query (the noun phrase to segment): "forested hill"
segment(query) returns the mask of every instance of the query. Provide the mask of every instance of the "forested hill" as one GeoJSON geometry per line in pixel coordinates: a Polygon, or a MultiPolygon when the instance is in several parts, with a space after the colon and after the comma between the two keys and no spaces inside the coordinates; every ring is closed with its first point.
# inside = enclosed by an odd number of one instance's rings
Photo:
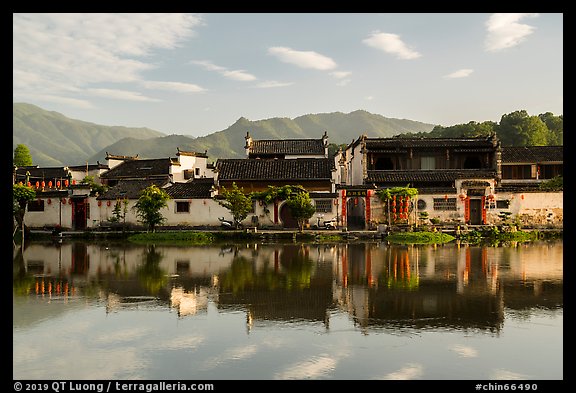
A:
{"type": "Polygon", "coordinates": [[[47,111],[30,104],[14,103],[13,108],[13,149],[19,144],[24,144],[30,149],[34,165],[47,166],[81,165],[87,163],[104,162],[106,153],[121,155],[137,155],[141,158],[175,157],[178,148],[185,151],[207,152],[212,162],[218,158],[245,158],[245,138],[247,131],[255,139],[319,138],[327,131],[331,146],[348,144],[364,133],[369,137],[415,136],[424,137],[468,137],[486,135],[496,132],[504,146],[549,145],[563,145],[563,115],[557,116],[549,112],[535,116],[522,110],[503,115],[499,123],[489,121],[468,123],[444,127],[411,120],[390,118],[360,110],[349,113],[340,112],[304,115],[294,118],[274,118],[252,121],[242,117],[226,129],[198,138],[184,135],[169,135],[146,128],[110,127],[68,118],[60,113],[47,111]]]}
{"type": "Polygon", "coordinates": [[[46,166],[54,166],[77,165],[85,164],[89,158],[107,146],[127,137],[142,139],[159,137],[166,134],[146,128],[133,128],[117,126],[105,126],[69,118],[57,112],[47,111],[34,105],[23,103],[13,103],[13,149],[19,144],[25,144],[30,151],[35,165],[46,166]]]}
{"type": "Polygon", "coordinates": [[[199,138],[183,135],[168,135],[146,128],[108,127],[69,118],[57,112],[50,112],[33,105],[16,103],[13,107],[13,149],[19,144],[25,144],[29,149],[35,165],[46,166],[80,165],[99,161],[103,163],[107,152],[118,155],[137,155],[142,158],[174,157],[178,148],[188,151],[207,152],[211,159],[245,157],[245,136],[247,132],[255,139],[320,138],[326,130],[330,143],[339,144],[349,143],[364,133],[372,137],[388,137],[407,132],[430,132],[435,125],[411,120],[390,118],[360,110],[345,114],[340,112],[304,115],[293,119],[287,118],[274,118],[252,121],[242,117],[226,129],[199,138]]]}

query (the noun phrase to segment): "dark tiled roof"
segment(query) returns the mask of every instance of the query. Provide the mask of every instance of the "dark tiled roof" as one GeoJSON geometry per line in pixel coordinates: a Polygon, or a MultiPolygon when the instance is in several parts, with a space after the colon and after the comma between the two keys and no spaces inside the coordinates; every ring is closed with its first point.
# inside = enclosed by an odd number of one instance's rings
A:
{"type": "Polygon", "coordinates": [[[554,162],[563,162],[563,146],[527,146],[525,147],[502,147],[502,163],[531,163],[554,162]]]}
{"type": "Polygon", "coordinates": [[[304,159],[221,159],[217,160],[216,165],[219,180],[254,180],[258,181],[263,180],[328,180],[332,178],[332,171],[335,170],[333,159],[325,158],[308,158],[304,159]]]}
{"type": "Polygon", "coordinates": [[[66,167],[46,167],[28,166],[23,167],[18,167],[16,170],[16,182],[22,181],[24,182],[26,178],[26,172],[28,171],[30,174],[30,182],[40,181],[44,180],[47,182],[56,179],[67,179],[70,172],[64,168],[66,167]]]}
{"type": "Polygon", "coordinates": [[[444,170],[406,170],[402,171],[394,170],[369,170],[365,183],[382,183],[380,182],[393,183],[403,182],[408,183],[425,183],[453,181],[457,179],[470,178],[496,178],[496,171],[492,170],[461,170],[463,169],[453,170],[446,169],[444,170]]]}
{"type": "Polygon", "coordinates": [[[366,138],[366,147],[370,150],[386,150],[403,149],[413,147],[420,148],[435,147],[433,148],[444,147],[459,148],[463,149],[478,148],[494,148],[491,137],[483,137],[479,138],[366,138]]]}
{"type": "Polygon", "coordinates": [[[210,190],[214,185],[214,179],[210,178],[211,179],[200,179],[192,181],[185,183],[176,183],[164,189],[173,199],[183,199],[206,198],[210,198],[211,196],[210,190]]]}
{"type": "MultiPolygon", "coordinates": [[[[107,169],[108,167],[108,165],[98,163],[96,164],[89,164],[88,166],[88,170],[107,169]]],[[[69,166],[70,169],[76,171],[85,171],[86,169],[86,165],[76,165],[74,166],[69,166]]]]}
{"type": "Polygon", "coordinates": [[[168,176],[170,172],[170,167],[174,162],[169,158],[163,158],[161,159],[156,159],[134,160],[125,161],[99,176],[102,178],[107,179],[122,179],[120,178],[129,179],[129,178],[136,179],[145,179],[151,177],[168,176]]]}
{"type": "Polygon", "coordinates": [[[306,155],[324,155],[325,151],[324,147],[324,143],[322,139],[286,139],[282,140],[253,140],[249,152],[251,154],[259,155],[272,154],[306,155]]]}
{"type": "Polygon", "coordinates": [[[191,151],[188,151],[180,150],[178,146],[177,149],[177,154],[175,154],[179,156],[181,155],[188,156],[192,156],[205,158],[209,157],[207,155],[207,151],[206,151],[203,153],[191,151]]]}
{"type": "Polygon", "coordinates": [[[156,185],[160,187],[164,186],[167,182],[166,178],[161,180],[157,179],[152,180],[124,180],[119,182],[116,186],[112,187],[106,192],[104,194],[97,197],[98,200],[112,200],[128,198],[129,199],[138,199],[142,190],[152,185],[156,185]]]}

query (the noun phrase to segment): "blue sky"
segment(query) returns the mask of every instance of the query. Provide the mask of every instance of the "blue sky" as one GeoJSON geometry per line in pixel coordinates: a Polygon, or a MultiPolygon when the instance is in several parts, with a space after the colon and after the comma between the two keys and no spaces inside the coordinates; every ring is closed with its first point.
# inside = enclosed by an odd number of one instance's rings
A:
{"type": "MultiPolygon", "coordinates": [[[[17,13],[13,15],[13,101],[30,103],[74,118],[99,124],[150,128],[169,134],[200,136],[225,129],[242,116],[255,121],[279,116],[292,118],[311,113],[350,112],[361,109],[390,118],[400,118],[447,126],[475,121],[499,121],[503,114],[525,109],[531,116],[546,112],[563,115],[563,13],[489,14],[485,13],[285,13],[129,14],[65,14],[17,13]]],[[[351,130],[351,135],[361,134],[362,130],[351,130]]]]}

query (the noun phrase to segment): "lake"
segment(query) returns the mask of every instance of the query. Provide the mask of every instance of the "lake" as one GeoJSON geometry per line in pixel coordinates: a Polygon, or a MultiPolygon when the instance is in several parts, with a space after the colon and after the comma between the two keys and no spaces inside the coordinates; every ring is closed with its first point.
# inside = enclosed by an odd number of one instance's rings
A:
{"type": "Polygon", "coordinates": [[[562,240],[477,246],[453,242],[442,245],[392,245],[384,241],[317,243],[236,243],[202,246],[139,245],[127,242],[66,240],[59,242],[31,242],[24,251],[14,250],[13,297],[13,380],[389,380],[563,380],[563,244],[562,240]]]}

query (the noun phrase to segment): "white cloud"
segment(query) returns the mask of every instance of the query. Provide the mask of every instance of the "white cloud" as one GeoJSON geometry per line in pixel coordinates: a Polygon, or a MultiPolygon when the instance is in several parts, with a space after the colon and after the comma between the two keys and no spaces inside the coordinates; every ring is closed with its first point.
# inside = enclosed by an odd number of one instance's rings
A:
{"type": "Polygon", "coordinates": [[[209,61],[205,60],[198,60],[192,61],[190,63],[198,65],[209,71],[214,71],[218,72],[225,77],[229,79],[240,81],[253,81],[258,79],[254,75],[250,74],[243,70],[230,70],[224,67],[216,65],[209,61]]]}
{"type": "Polygon", "coordinates": [[[206,91],[207,90],[195,84],[179,82],[155,81],[145,81],[141,83],[145,88],[152,89],[171,91],[186,93],[197,93],[206,91]]]}
{"type": "Polygon", "coordinates": [[[286,47],[272,47],[268,49],[268,53],[277,57],[280,61],[298,66],[299,67],[308,69],[325,70],[330,70],[338,67],[335,61],[328,57],[312,51],[299,51],[286,47]]]}
{"type": "Polygon", "coordinates": [[[527,17],[537,17],[538,13],[497,13],[491,15],[486,23],[487,35],[485,42],[485,47],[487,51],[498,51],[518,45],[528,36],[534,32],[535,28],[529,25],[519,23],[520,20],[527,17]]]}
{"type": "MultiPolygon", "coordinates": [[[[142,80],[142,72],[157,67],[151,62],[147,62],[155,49],[174,49],[184,39],[194,34],[193,29],[202,24],[201,18],[191,14],[145,14],[131,13],[127,14],[99,13],[78,14],[74,13],[15,13],[13,17],[13,85],[15,95],[27,94],[31,97],[52,96],[65,96],[75,89],[80,92],[94,84],[111,83],[134,83],[142,80]]],[[[124,93],[113,94],[104,90],[101,94],[110,94],[117,97],[123,96],[129,100],[130,94],[124,93]]],[[[131,99],[138,99],[136,94],[131,99]]]]}
{"type": "Polygon", "coordinates": [[[264,81],[257,84],[256,87],[261,88],[270,88],[285,87],[293,85],[293,83],[291,82],[287,82],[269,81],[264,81]]]}
{"type": "Polygon", "coordinates": [[[330,75],[334,77],[334,78],[341,79],[345,78],[351,75],[353,73],[346,71],[335,71],[330,73],[330,75]]]}
{"type": "Polygon", "coordinates": [[[471,69],[461,69],[444,76],[444,78],[449,79],[464,78],[470,76],[473,72],[475,70],[471,69]]]}
{"type": "Polygon", "coordinates": [[[25,101],[35,100],[45,102],[49,102],[63,104],[68,105],[74,107],[85,109],[89,109],[94,108],[94,105],[88,101],[80,99],[73,98],[61,96],[57,96],[48,94],[40,94],[36,93],[32,94],[28,93],[19,93],[17,94],[13,94],[13,98],[15,102],[18,101],[27,102],[25,101]]]}
{"type": "Polygon", "coordinates": [[[253,81],[257,79],[254,75],[248,73],[243,70],[231,70],[233,71],[227,71],[223,72],[224,76],[230,79],[241,81],[253,81]]]}
{"type": "Polygon", "coordinates": [[[401,40],[399,35],[395,34],[387,33],[374,32],[370,37],[363,40],[362,42],[367,45],[393,55],[400,59],[413,59],[421,57],[421,54],[407,47],[405,43],[401,40]]]}
{"type": "Polygon", "coordinates": [[[112,89],[98,88],[91,88],[85,90],[88,94],[101,97],[108,98],[123,100],[132,101],[143,101],[156,102],[161,100],[152,98],[145,96],[138,92],[129,91],[125,90],[112,89]]]}

